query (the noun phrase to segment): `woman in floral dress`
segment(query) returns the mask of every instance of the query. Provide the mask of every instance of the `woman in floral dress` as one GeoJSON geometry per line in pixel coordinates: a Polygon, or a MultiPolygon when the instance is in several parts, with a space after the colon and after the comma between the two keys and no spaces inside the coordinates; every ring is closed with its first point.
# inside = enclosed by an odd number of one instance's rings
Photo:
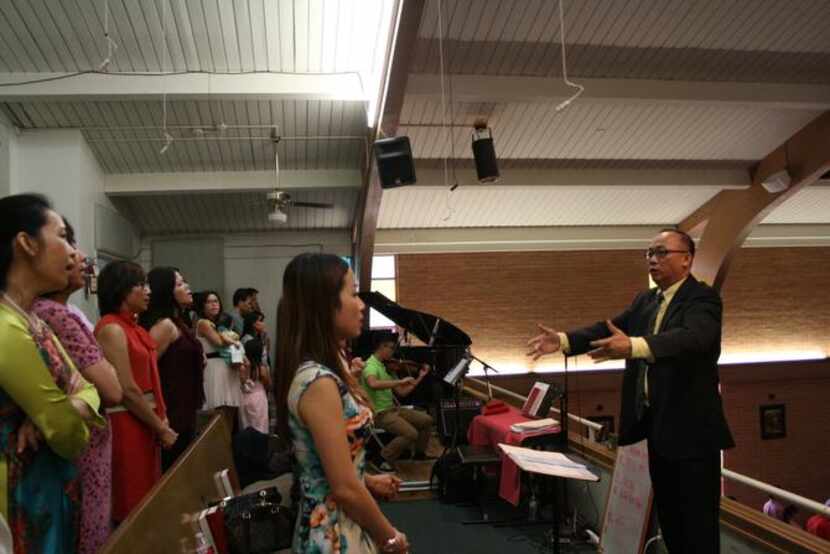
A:
{"type": "Polygon", "coordinates": [[[390,474],[376,476],[364,475],[365,459],[364,445],[370,434],[372,419],[371,411],[356,382],[339,355],[341,342],[358,336],[362,328],[364,305],[356,293],[353,274],[341,257],[325,254],[303,254],[290,261],[283,278],[283,291],[278,310],[277,372],[278,392],[277,399],[280,434],[291,437],[295,449],[297,465],[295,475],[299,482],[301,496],[292,552],[303,554],[327,554],[404,553],[409,551],[409,545],[405,535],[394,528],[381,511],[374,497],[389,498],[397,493],[400,481],[390,474]]]}
{"type": "MultiPolygon", "coordinates": [[[[49,325],[58,338],[74,364],[84,377],[94,385],[105,405],[110,406],[118,404],[122,398],[122,390],[112,365],[108,362],[93,335],[93,326],[80,310],[68,303],[69,296],[84,287],[84,276],[86,269],[86,255],[76,246],[74,229],[66,220],[67,242],[75,249],[74,256],[75,265],[66,288],[35,300],[32,311],[49,325]]],[[[111,465],[112,437],[109,425],[91,429],[90,443],[77,463],[80,474],[82,493],[79,554],[96,554],[106,542],[111,532],[111,465]]]]}

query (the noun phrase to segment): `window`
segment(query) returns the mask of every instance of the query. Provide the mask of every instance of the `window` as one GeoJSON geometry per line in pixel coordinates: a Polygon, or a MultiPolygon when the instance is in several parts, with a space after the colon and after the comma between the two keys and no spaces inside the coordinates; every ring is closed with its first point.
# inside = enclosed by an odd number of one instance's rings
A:
{"type": "MultiPolygon", "coordinates": [[[[373,256],[372,268],[371,291],[378,292],[382,294],[391,300],[396,302],[396,261],[394,256],[373,256]]],[[[370,329],[387,328],[395,328],[395,323],[373,309],[370,309],[369,320],[370,329]]]]}

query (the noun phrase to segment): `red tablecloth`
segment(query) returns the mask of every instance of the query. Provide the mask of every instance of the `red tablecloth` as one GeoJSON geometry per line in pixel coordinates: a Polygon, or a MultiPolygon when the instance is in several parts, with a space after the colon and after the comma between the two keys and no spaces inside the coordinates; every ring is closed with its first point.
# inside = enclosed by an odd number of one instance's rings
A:
{"type": "Polygon", "coordinates": [[[492,446],[499,454],[502,459],[502,466],[500,478],[499,495],[504,499],[514,505],[518,505],[520,497],[520,472],[516,464],[501,451],[497,445],[503,443],[514,445],[519,445],[526,439],[539,436],[557,434],[561,431],[559,426],[554,426],[534,431],[519,433],[510,430],[513,424],[530,421],[530,418],[524,417],[519,409],[508,405],[509,410],[504,413],[486,416],[482,415],[476,416],[472,421],[468,429],[468,440],[471,445],[486,446],[492,446]]]}

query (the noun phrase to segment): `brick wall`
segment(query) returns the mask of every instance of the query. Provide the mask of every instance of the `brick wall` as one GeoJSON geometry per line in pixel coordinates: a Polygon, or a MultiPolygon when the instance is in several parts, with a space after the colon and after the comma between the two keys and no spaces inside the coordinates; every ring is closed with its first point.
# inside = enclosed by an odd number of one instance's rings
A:
{"type": "Polygon", "coordinates": [[[758,350],[822,350],[830,353],[830,248],[745,248],[736,255],[722,290],[724,305],[724,352],[742,352],[758,350]]]}
{"type": "Polygon", "coordinates": [[[439,315],[470,334],[477,354],[494,365],[525,365],[525,344],[540,322],[565,328],[605,318],[622,310],[647,283],[642,256],[637,252],[619,251],[566,252],[541,252],[402,255],[397,258],[397,299],[405,306],[439,315]]]}
{"type": "MultiPolygon", "coordinates": [[[[564,329],[608,317],[623,309],[646,283],[647,277],[639,251],[581,251],[405,255],[398,256],[398,299],[403,305],[442,316],[470,333],[477,355],[497,366],[527,367],[523,348],[537,320],[564,329]]],[[[731,365],[721,368],[725,408],[739,447],[727,453],[727,467],[821,501],[830,496],[830,476],[826,470],[830,451],[830,407],[830,361],[731,365]],[[762,441],[760,437],[759,405],[785,403],[787,409],[787,438],[762,441]]],[[[725,308],[723,350],[727,354],[762,352],[830,351],[830,248],[780,248],[772,249],[743,249],[736,255],[722,293],[725,308]]],[[[612,415],[618,418],[620,372],[584,372],[570,374],[571,410],[585,416],[612,415]]],[[[726,493],[751,506],[761,506],[765,497],[739,485],[726,483],[726,493]]],[[[499,379],[502,386],[526,394],[535,376],[513,376],[499,379]]],[[[584,369],[587,361],[577,362],[584,369]]]]}
{"type": "MultiPolygon", "coordinates": [[[[536,322],[543,322],[564,329],[612,316],[627,306],[637,292],[646,286],[647,278],[644,262],[638,250],[398,255],[397,298],[406,306],[440,315],[470,333],[479,357],[506,364],[524,364],[524,344],[534,331],[536,322]]],[[[723,350],[727,354],[785,351],[830,351],[830,248],[747,248],[736,255],[722,292],[725,307],[723,350]]]]}

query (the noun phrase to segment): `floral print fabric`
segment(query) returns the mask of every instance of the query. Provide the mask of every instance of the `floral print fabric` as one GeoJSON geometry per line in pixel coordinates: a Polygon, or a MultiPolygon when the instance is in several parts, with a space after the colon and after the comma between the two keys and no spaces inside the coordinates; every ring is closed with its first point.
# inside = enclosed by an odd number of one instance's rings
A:
{"type": "Polygon", "coordinates": [[[301,495],[298,518],[293,544],[293,552],[303,554],[373,554],[377,552],[376,546],[367,533],[339,509],[331,494],[331,490],[311,434],[298,417],[298,404],[302,395],[312,383],[321,378],[331,378],[337,383],[340,394],[353,467],[359,479],[363,480],[365,465],[365,454],[364,445],[371,433],[372,419],[371,409],[357,401],[340,378],[335,373],[319,364],[310,361],[303,364],[296,373],[288,395],[289,423],[294,445],[297,464],[295,475],[299,479],[301,495]]]}

